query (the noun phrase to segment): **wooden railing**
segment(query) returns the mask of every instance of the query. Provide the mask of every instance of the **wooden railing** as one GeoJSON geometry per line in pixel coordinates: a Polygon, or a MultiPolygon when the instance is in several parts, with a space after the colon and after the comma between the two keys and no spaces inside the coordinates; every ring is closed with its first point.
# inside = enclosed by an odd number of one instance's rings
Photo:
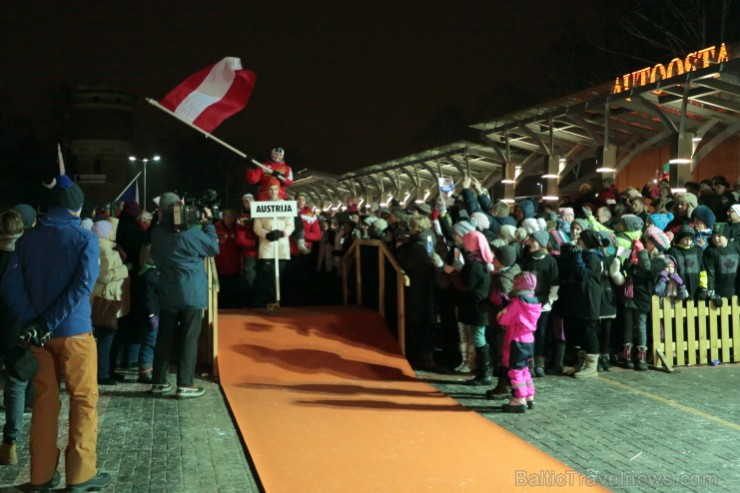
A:
{"type": "Polygon", "coordinates": [[[219,282],[214,257],[209,257],[204,260],[208,287],[208,306],[204,315],[198,349],[198,358],[199,362],[210,368],[214,379],[218,379],[218,302],[219,282]]]}
{"type": "Polygon", "coordinates": [[[652,297],[652,327],[653,341],[651,349],[655,366],[672,372],[672,366],[686,366],[698,364],[711,364],[740,362],[740,308],[737,295],[729,299],[723,298],[722,308],[717,308],[713,302],[702,301],[672,302],[667,298],[661,302],[657,296],[652,297]]]}
{"type": "Polygon", "coordinates": [[[386,259],[395,270],[397,291],[397,325],[398,341],[402,352],[405,356],[405,321],[404,298],[404,287],[410,286],[410,280],[398,262],[394,255],[381,240],[362,240],[356,239],[345,255],[341,264],[342,283],[344,304],[350,304],[349,273],[353,263],[355,270],[355,301],[357,305],[362,305],[362,297],[363,287],[362,276],[361,247],[366,246],[378,248],[378,274],[379,278],[378,287],[378,310],[382,317],[386,320],[386,259]]]}

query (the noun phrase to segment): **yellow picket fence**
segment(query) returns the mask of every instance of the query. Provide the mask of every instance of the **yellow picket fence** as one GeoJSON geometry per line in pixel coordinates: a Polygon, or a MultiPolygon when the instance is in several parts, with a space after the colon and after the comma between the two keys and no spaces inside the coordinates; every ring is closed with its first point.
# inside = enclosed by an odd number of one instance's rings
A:
{"type": "Polygon", "coordinates": [[[667,298],[661,302],[657,296],[652,297],[652,327],[653,341],[651,349],[655,366],[672,372],[672,366],[684,366],[721,363],[740,362],[740,308],[737,295],[729,299],[723,299],[722,308],[717,308],[712,302],[702,301],[677,301],[673,303],[667,298]]]}

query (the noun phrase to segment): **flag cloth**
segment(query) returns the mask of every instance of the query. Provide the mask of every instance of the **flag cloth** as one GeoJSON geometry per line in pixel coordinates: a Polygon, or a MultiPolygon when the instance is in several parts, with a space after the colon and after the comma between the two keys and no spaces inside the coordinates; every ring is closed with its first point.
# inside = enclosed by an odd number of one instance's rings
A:
{"type": "Polygon", "coordinates": [[[134,201],[139,203],[139,194],[138,179],[142,172],[139,172],[135,177],[114,200],[114,202],[123,201],[121,202],[130,201],[134,201]]]}
{"type": "Polygon", "coordinates": [[[207,67],[191,76],[165,96],[160,102],[162,106],[173,112],[183,120],[196,126],[209,133],[213,131],[222,121],[244,108],[252,92],[257,75],[252,71],[242,69],[240,58],[227,57],[214,65],[207,67]]]}

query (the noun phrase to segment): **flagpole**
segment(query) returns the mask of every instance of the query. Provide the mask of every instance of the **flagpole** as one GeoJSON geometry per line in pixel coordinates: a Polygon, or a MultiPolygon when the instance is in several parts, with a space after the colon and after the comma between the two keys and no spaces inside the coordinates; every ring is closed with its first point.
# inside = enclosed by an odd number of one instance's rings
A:
{"type": "Polygon", "coordinates": [[[124,188],[122,191],[113,201],[114,202],[118,201],[120,198],[128,189],[138,178],[141,174],[142,172],[140,171],[124,188]]]}
{"type": "Polygon", "coordinates": [[[58,163],[60,175],[65,175],[66,173],[63,157],[63,155],[61,149],[60,143],[58,143],[58,163]]]}
{"type": "MultiPolygon", "coordinates": [[[[174,112],[163,106],[159,102],[149,98],[145,98],[147,102],[165,112],[176,118],[187,125],[201,133],[207,138],[212,140],[220,144],[243,158],[247,159],[252,163],[268,173],[272,173],[272,170],[266,166],[252,158],[243,152],[200,128],[188,121],[187,121],[174,112]]],[[[285,178],[281,176],[280,179],[284,182],[285,178]]]]}

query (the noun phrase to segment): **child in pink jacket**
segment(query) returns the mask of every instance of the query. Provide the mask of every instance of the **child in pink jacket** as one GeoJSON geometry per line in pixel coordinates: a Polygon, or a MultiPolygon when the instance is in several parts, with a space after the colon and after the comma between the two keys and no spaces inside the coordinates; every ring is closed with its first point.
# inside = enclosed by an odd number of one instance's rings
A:
{"type": "Polygon", "coordinates": [[[508,369],[508,375],[512,388],[512,397],[509,403],[502,406],[502,412],[509,413],[524,413],[528,408],[533,409],[535,389],[528,367],[528,361],[533,357],[534,345],[534,336],[541,311],[541,306],[534,294],[537,282],[535,274],[528,272],[523,272],[514,277],[513,284],[513,290],[509,305],[499,313],[497,319],[499,324],[505,327],[502,356],[503,364],[508,369]]]}

